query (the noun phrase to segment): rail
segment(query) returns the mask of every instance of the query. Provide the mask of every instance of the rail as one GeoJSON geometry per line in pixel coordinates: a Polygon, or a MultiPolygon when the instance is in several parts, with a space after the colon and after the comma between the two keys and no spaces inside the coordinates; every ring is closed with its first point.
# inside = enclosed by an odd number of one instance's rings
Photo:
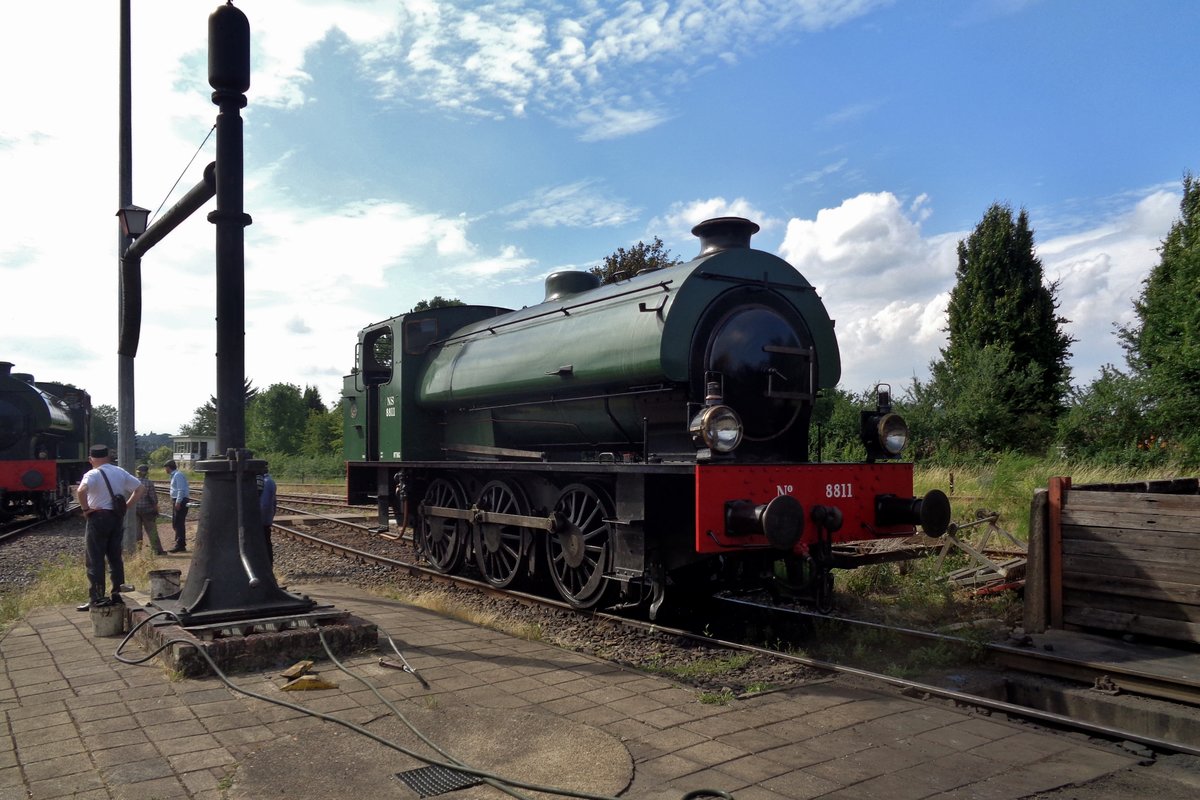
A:
{"type": "MultiPolygon", "coordinates": [[[[1200,746],[1189,742],[1176,741],[980,695],[893,676],[857,667],[710,636],[690,630],[639,620],[608,612],[576,610],[564,602],[531,594],[498,588],[487,583],[455,575],[448,575],[415,563],[378,555],[363,549],[334,542],[290,527],[277,525],[276,529],[301,542],[334,554],[366,562],[387,565],[410,575],[449,585],[473,589],[491,596],[503,597],[525,604],[570,611],[592,619],[634,628],[653,634],[676,636],[699,643],[782,660],[825,672],[856,676],[898,688],[910,695],[939,698],[1054,726],[1083,732],[1115,741],[1129,741],[1161,751],[1200,756],[1200,746]]],[[[1079,671],[1089,668],[1088,664],[1050,653],[1042,653],[1000,644],[984,645],[991,652],[1004,659],[1028,659],[1033,671],[1044,671],[1051,666],[1079,671]]],[[[902,628],[785,608],[786,613],[827,621],[884,630],[901,635],[940,641],[966,647],[977,647],[979,643],[955,636],[902,628]]],[[[1169,697],[1172,691],[1179,702],[1200,705],[1200,682],[1188,682],[1154,686],[1153,676],[1131,667],[1119,677],[1130,690],[1141,682],[1151,687],[1158,696],[1169,697]]],[[[731,599],[753,607],[758,614],[763,608],[780,609],[731,599]]],[[[1104,664],[1105,674],[1111,673],[1109,666],[1104,664]]]]}

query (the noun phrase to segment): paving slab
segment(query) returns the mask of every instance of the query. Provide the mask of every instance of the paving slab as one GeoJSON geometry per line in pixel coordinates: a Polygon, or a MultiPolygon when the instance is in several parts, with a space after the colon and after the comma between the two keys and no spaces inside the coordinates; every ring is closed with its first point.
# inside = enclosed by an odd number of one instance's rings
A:
{"type": "MultiPolygon", "coordinates": [[[[405,780],[423,778],[430,758],[437,778],[464,778],[454,765],[603,797],[669,800],[698,789],[722,790],[741,800],[816,798],[1026,797],[1132,768],[1136,757],[1107,746],[870,687],[825,679],[722,705],[704,704],[690,688],[541,642],[520,639],[370,594],[351,585],[290,587],[369,621],[394,639],[428,687],[411,674],[380,665],[378,651],[344,658],[350,676],[320,658],[313,669],[335,688],[287,693],[277,669],[235,674],[232,683],[258,697],[230,689],[215,676],[185,678],[157,663],[126,664],[114,657],[120,638],[97,638],[87,615],[65,606],[34,611],[0,637],[0,799],[167,797],[238,800],[268,796],[321,800],[331,797],[416,799],[420,791],[405,780]],[[394,714],[394,708],[447,755],[437,753],[394,714]]],[[[496,788],[479,784],[435,795],[450,800],[504,797],[496,788]]],[[[123,653],[133,659],[144,655],[134,642],[123,653]]]]}

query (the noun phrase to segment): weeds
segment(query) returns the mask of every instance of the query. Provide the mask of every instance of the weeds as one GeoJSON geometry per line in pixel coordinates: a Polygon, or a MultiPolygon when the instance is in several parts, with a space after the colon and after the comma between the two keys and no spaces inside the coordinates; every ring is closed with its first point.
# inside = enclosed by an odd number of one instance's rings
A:
{"type": "Polygon", "coordinates": [[[966,521],[973,519],[975,510],[980,508],[998,511],[1004,528],[1021,540],[1027,540],[1030,504],[1035,490],[1047,486],[1050,478],[1056,476],[1071,476],[1074,485],[1101,483],[1127,483],[1178,477],[1179,470],[1166,466],[1149,469],[1089,464],[1048,456],[1039,458],[1015,453],[997,454],[986,462],[955,466],[917,466],[914,477],[918,497],[932,489],[939,489],[949,495],[955,520],[966,521]]]}
{"type": "Polygon", "coordinates": [[[753,657],[750,653],[736,653],[726,657],[698,659],[684,663],[667,665],[657,661],[651,661],[641,668],[650,673],[672,676],[684,680],[710,679],[745,667],[753,657]]]}
{"type": "Polygon", "coordinates": [[[729,689],[725,689],[718,692],[702,691],[698,694],[699,703],[711,705],[725,705],[737,698],[733,691],[729,689]]]}
{"type": "MultiPolygon", "coordinates": [[[[0,631],[4,630],[34,609],[60,605],[73,605],[88,599],[89,589],[82,556],[69,556],[63,555],[42,565],[33,584],[0,593],[0,631]]],[[[124,557],[126,582],[143,587],[148,586],[149,572],[154,566],[153,555],[132,554],[124,557]]]]}
{"type": "Polygon", "coordinates": [[[765,693],[773,690],[777,687],[769,682],[758,681],[760,682],[752,682],[745,687],[743,694],[748,696],[765,693]]]}
{"type": "Polygon", "coordinates": [[[436,591],[413,592],[405,592],[389,587],[374,590],[378,595],[399,601],[412,606],[426,609],[439,615],[498,631],[513,636],[531,641],[541,641],[544,636],[544,631],[540,622],[530,622],[516,621],[509,619],[499,612],[490,610],[482,611],[445,593],[436,591]]]}

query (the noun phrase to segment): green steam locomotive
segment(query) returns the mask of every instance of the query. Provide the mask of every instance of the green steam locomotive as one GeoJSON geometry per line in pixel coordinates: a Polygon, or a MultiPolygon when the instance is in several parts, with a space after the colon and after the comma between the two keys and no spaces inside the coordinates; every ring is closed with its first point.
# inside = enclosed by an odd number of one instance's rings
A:
{"type": "Polygon", "coordinates": [[[647,602],[654,615],[669,593],[762,583],[780,570],[809,576],[819,600],[827,605],[838,543],[914,533],[916,525],[939,536],[949,524],[949,502],[940,491],[913,498],[912,465],[899,461],[908,431],[885,394],[862,415],[863,463],[810,462],[810,422],[818,391],[837,385],[841,368],[834,326],[813,286],[785,260],[749,247],[756,223],[725,216],[695,226],[702,251],[690,262],[627,276],[604,286],[589,272],[550,274],[542,303],[515,311],[491,306],[441,307],[400,315],[366,327],[358,335],[353,371],[343,381],[344,432],[348,502],[377,505],[382,526],[394,511],[401,526],[412,526],[416,547],[434,569],[450,573],[473,563],[485,580],[500,588],[541,575],[574,607],[647,602]]]}

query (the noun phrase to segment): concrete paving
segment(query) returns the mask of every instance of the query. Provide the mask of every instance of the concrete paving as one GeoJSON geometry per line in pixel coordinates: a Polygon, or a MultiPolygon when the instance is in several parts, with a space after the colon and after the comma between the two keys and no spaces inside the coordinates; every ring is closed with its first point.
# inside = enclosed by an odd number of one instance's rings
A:
{"type": "MultiPolygon", "coordinates": [[[[419,755],[447,759],[533,784],[560,786],[585,795],[675,800],[696,789],[721,790],[741,800],[792,798],[1018,798],[1097,778],[1135,765],[1131,755],[1069,736],[835,680],[819,681],[723,705],[705,704],[687,687],[546,644],[508,636],[339,585],[289,587],[368,619],[393,637],[419,676],[380,665],[381,651],[345,658],[348,670],[369,682],[448,756],[439,756],[415,736],[368,687],[321,659],[313,669],[336,688],[298,692],[281,690],[285,682],[275,671],[232,675],[236,686],[356,724],[359,731],[228,689],[217,677],[180,679],[155,662],[129,666],[112,657],[121,639],[96,637],[88,615],[63,606],[35,611],[0,638],[0,800],[201,798],[314,800],[436,797],[451,799],[504,797],[497,789],[480,784],[435,795],[419,755]]],[[[434,769],[434,781],[463,778],[462,772],[434,769]]],[[[144,655],[132,644],[124,656],[144,655]]]]}

